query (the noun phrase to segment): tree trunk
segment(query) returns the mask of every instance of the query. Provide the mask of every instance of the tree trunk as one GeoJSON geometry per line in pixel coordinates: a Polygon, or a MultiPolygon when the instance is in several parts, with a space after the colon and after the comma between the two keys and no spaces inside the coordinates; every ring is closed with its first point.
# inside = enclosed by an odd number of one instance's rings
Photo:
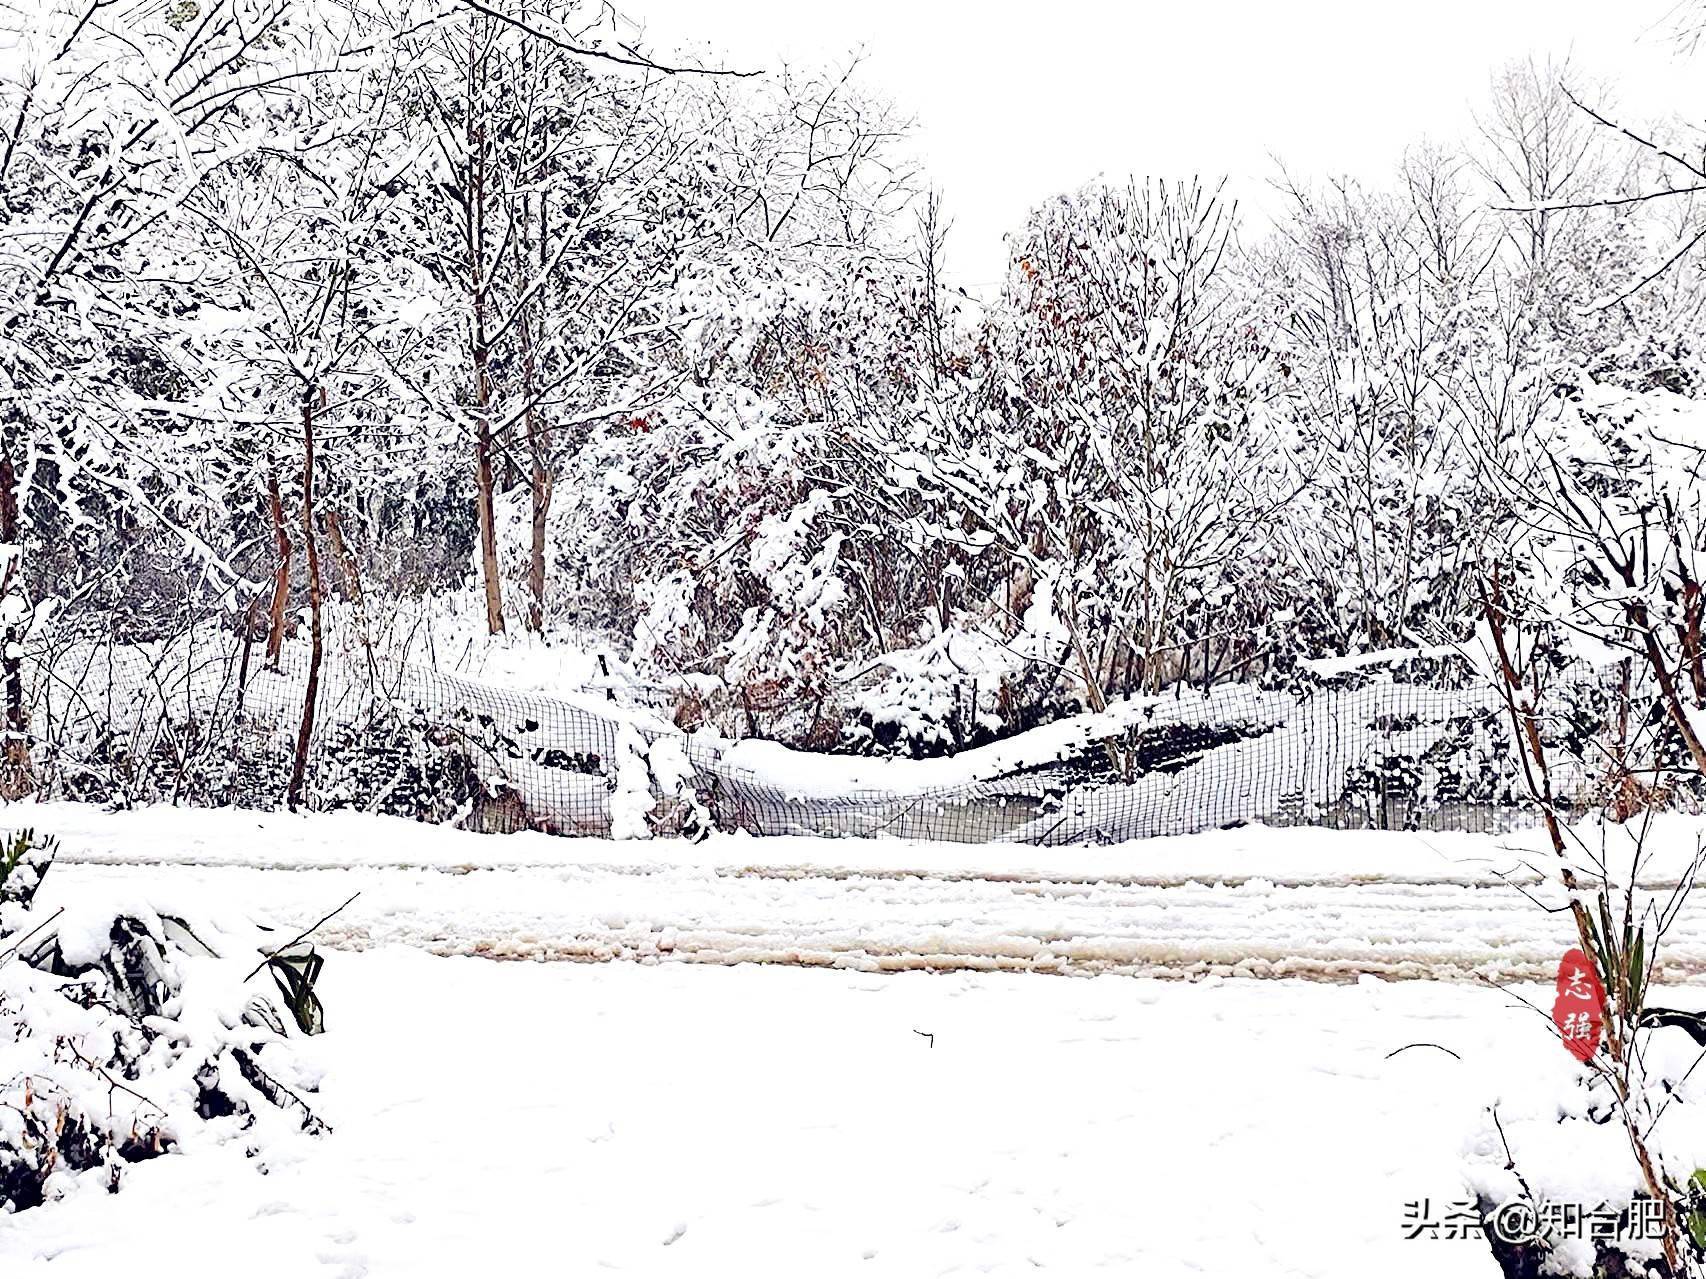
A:
{"type": "Polygon", "coordinates": [[[277,560],[275,571],[274,588],[270,606],[267,648],[267,662],[276,668],[281,656],[292,571],[292,545],[286,528],[281,497],[276,474],[269,472],[267,479],[269,507],[274,531],[277,560]]]}
{"type": "Polygon", "coordinates": [[[481,565],[489,634],[503,633],[504,629],[496,534],[493,465],[493,440],[490,417],[490,355],[487,330],[487,282],[486,269],[487,135],[482,117],[486,69],[476,45],[475,26],[470,23],[467,135],[468,163],[467,204],[470,294],[472,310],[472,356],[477,410],[476,437],[477,515],[481,546],[481,565]]]}
{"type": "Polygon", "coordinates": [[[529,584],[530,598],[528,620],[529,630],[542,634],[544,617],[547,570],[546,564],[548,515],[555,482],[547,466],[537,460],[533,464],[531,491],[532,508],[531,539],[529,557],[529,584]]]}
{"type": "Polygon", "coordinates": [[[308,754],[313,733],[323,652],[322,597],[320,568],[314,526],[314,494],[313,485],[315,456],[314,413],[317,388],[309,387],[304,394],[302,412],[304,451],[302,526],[307,564],[311,623],[311,649],[302,714],[287,797],[287,807],[294,812],[300,803],[308,754]]]}
{"type": "Polygon", "coordinates": [[[24,797],[35,789],[22,676],[20,647],[27,604],[24,598],[23,553],[15,470],[10,455],[0,456],[0,546],[4,546],[4,567],[0,574],[0,605],[6,609],[7,619],[0,641],[4,645],[0,658],[0,676],[4,683],[4,750],[0,754],[0,799],[12,800],[24,797]]]}
{"type": "Polygon", "coordinates": [[[527,628],[534,633],[543,633],[547,571],[547,534],[549,510],[555,481],[550,466],[548,432],[540,425],[538,408],[534,403],[536,376],[531,324],[524,314],[519,330],[523,351],[523,393],[527,397],[526,428],[530,457],[531,533],[528,566],[529,601],[527,619],[527,628]]]}
{"type": "Polygon", "coordinates": [[[1685,564],[1682,568],[1683,582],[1682,600],[1684,608],[1684,621],[1678,628],[1681,648],[1689,675],[1696,708],[1706,708],[1706,649],[1703,645],[1703,620],[1706,616],[1706,598],[1699,584],[1693,581],[1685,564]]]}
{"type": "Polygon", "coordinates": [[[257,631],[260,599],[258,595],[251,598],[243,619],[243,641],[235,694],[235,713],[237,721],[241,722],[243,712],[250,667],[252,650],[257,631]]]}
{"type": "Polygon", "coordinates": [[[1649,667],[1658,682],[1663,703],[1691,756],[1698,771],[1706,775],[1706,745],[1697,734],[1690,718],[1682,695],[1672,674],[1662,642],[1644,605],[1639,603],[1625,604],[1625,613],[1642,639],[1649,667]]]}
{"type": "Polygon", "coordinates": [[[336,511],[327,513],[325,523],[329,545],[338,564],[343,596],[359,608],[364,604],[358,570],[355,560],[342,534],[341,523],[336,511]]]}
{"type": "MultiPolygon", "coordinates": [[[[476,437],[477,510],[481,548],[481,564],[489,634],[495,635],[504,632],[504,623],[495,526],[495,508],[490,427],[483,405],[476,437]]],[[[482,352],[479,377],[484,381],[484,361],[482,352]]]]}

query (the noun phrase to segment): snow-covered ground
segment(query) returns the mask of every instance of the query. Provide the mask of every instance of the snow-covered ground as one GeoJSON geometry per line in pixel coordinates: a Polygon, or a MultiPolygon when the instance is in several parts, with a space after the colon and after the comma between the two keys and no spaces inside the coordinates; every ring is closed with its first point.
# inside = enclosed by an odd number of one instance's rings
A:
{"type": "MultiPolygon", "coordinates": [[[[475,835],[372,817],[28,805],[7,814],[63,840],[43,898],[91,894],[176,911],[252,912],[303,928],[359,892],[315,937],[332,951],[322,983],[330,1031],[304,1049],[326,1080],[316,1104],[335,1134],[275,1142],[255,1161],[237,1143],[135,1166],[116,1198],[89,1182],[66,1200],[0,1222],[0,1275],[255,1277],[537,1275],[738,1276],[941,1275],[1496,1276],[1483,1241],[1407,1237],[1406,1206],[1428,1199],[1437,1214],[1465,1196],[1466,1151],[1486,1153],[1486,1106],[1546,1116],[1575,1073],[1543,1012],[1551,987],[1497,989],[1488,980],[1547,978],[1572,938],[1565,918],[1537,907],[1532,837],[1418,836],[1251,828],[1167,841],[1068,849],[744,838],[639,843],[475,835]],[[479,959],[629,959],[633,963],[494,963],[479,959]]],[[[1706,973],[1706,917],[1685,912],[1670,941],[1671,979],[1706,973]]],[[[1662,885],[1699,830],[1680,818],[1661,827],[1648,883],[1662,885]]],[[[1664,1003],[1698,1007],[1699,991],[1670,989],[1664,1003]]]]}
{"type": "Polygon", "coordinates": [[[263,1171],[231,1146],[137,1166],[116,1198],[88,1185],[65,1201],[0,1222],[0,1274],[178,1279],[589,1275],[786,1277],[971,1275],[1464,1276],[1498,1274],[1480,1241],[1405,1239],[1405,1203],[1462,1199],[1461,1150],[1487,1100],[1555,1086],[1571,1065],[1539,1018],[1496,989],[1431,983],[1059,981],[1000,974],[870,974],[759,967],[495,964],[389,948],[331,958],[323,983],[331,1030],[314,1044],[329,1071],[322,1106],[336,1134],[273,1150],[263,1171]],[[1463,1059],[1429,1048],[1389,1053],[1417,1040],[1443,1044],[1463,1059]]]}
{"type": "MultiPolygon", "coordinates": [[[[212,911],[241,907],[291,927],[307,927],[358,891],[357,899],[314,934],[328,947],[365,948],[398,941],[440,954],[507,958],[798,963],[873,971],[915,968],[1131,974],[1350,977],[1360,974],[1497,980],[1549,978],[1574,936],[1566,915],[1539,908],[1537,831],[1501,837],[1248,828],[1098,848],[942,845],[888,841],[738,837],[637,843],[473,834],[354,814],[293,815],[160,808],[116,814],[76,805],[31,805],[15,819],[60,836],[64,853],[49,887],[62,893],[97,884],[212,911]]],[[[1706,905],[1686,908],[1668,940],[1666,978],[1706,975],[1706,905]]],[[[1659,887],[1695,844],[1698,823],[1679,818],[1662,824],[1644,882],[1659,887]]]]}

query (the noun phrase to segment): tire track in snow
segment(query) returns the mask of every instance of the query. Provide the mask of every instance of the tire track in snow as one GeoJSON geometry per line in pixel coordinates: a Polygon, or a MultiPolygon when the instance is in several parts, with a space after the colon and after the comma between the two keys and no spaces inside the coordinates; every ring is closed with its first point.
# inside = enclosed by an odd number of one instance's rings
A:
{"type": "MultiPolygon", "coordinates": [[[[656,862],[629,863],[550,860],[508,860],[501,862],[457,862],[291,855],[289,859],[187,853],[160,857],[126,851],[80,849],[60,853],[59,863],[93,866],[158,866],[215,869],[274,870],[284,872],[366,870],[464,875],[479,872],[559,872],[568,868],[604,875],[644,876],[699,869],[723,878],[931,881],[950,883],[981,882],[1017,885],[1107,887],[1173,887],[1205,883],[1235,887],[1254,884],[1284,887],[1417,886],[1497,887],[1541,884],[1544,876],[1530,868],[1507,872],[1461,864],[1424,875],[1361,870],[1316,874],[1184,870],[1128,874],[1044,873],[1031,871],[957,869],[917,866],[865,867],[799,863],[704,864],[656,862]]],[[[1676,887],[1675,877],[1644,876],[1636,882],[1645,891],[1664,891],[1676,887]]]]}
{"type": "MultiPolygon", "coordinates": [[[[110,862],[77,854],[58,869],[62,889],[105,883],[169,906],[174,899],[265,915],[290,928],[306,926],[355,890],[362,896],[314,935],[325,946],[355,950],[396,943],[439,954],[544,962],[769,963],[881,972],[916,969],[1075,974],[1119,973],[1192,979],[1213,975],[1347,981],[1362,976],[1469,981],[1545,980],[1573,939],[1567,915],[1549,914],[1513,885],[1406,881],[1330,883],[1272,881],[1254,877],[1219,883],[969,875],[677,866],[430,867],[189,864],[167,860],[110,862]]],[[[1666,980],[1706,978],[1706,906],[1683,911],[1667,944],[1666,980]]]]}

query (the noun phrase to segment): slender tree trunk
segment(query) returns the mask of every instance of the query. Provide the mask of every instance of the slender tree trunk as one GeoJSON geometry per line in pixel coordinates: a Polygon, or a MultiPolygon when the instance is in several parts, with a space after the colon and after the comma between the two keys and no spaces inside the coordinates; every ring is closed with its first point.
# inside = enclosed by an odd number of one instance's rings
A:
{"type": "Polygon", "coordinates": [[[543,631],[547,577],[547,540],[548,518],[554,487],[554,479],[548,467],[539,460],[535,460],[532,472],[531,494],[532,506],[531,537],[529,556],[529,588],[530,596],[528,622],[529,629],[539,634],[543,631]]]}
{"type": "Polygon", "coordinates": [[[1630,603],[1625,605],[1625,614],[1641,638],[1647,658],[1647,663],[1658,683],[1663,703],[1691,756],[1698,771],[1706,775],[1706,745],[1697,733],[1688,713],[1684,699],[1674,677],[1662,642],[1644,604],[1630,603]]]}
{"type": "Polygon", "coordinates": [[[1684,620],[1678,628],[1680,644],[1690,678],[1696,708],[1706,707],[1706,651],[1702,642],[1702,625],[1706,610],[1706,599],[1699,584],[1693,580],[1684,565],[1682,600],[1684,607],[1684,620]]]}
{"type": "Polygon", "coordinates": [[[267,644],[267,662],[276,667],[280,661],[290,589],[292,569],[292,544],[286,528],[283,506],[276,474],[269,471],[267,480],[269,508],[275,536],[276,556],[274,587],[269,614],[269,628],[267,644]]]}
{"type": "Polygon", "coordinates": [[[243,713],[253,645],[258,627],[260,599],[259,595],[252,597],[244,614],[243,627],[243,641],[235,695],[235,714],[239,724],[243,713]]]}
{"type": "MultiPolygon", "coordinates": [[[[476,437],[476,457],[477,509],[481,547],[481,564],[489,634],[497,635],[505,631],[496,538],[494,484],[492,461],[492,439],[483,404],[476,437]]],[[[480,377],[484,377],[482,358],[480,377]]]]}
{"type": "Polygon", "coordinates": [[[314,476],[315,454],[314,417],[317,388],[310,386],[304,393],[302,412],[304,449],[302,528],[307,566],[311,623],[311,649],[302,714],[287,797],[287,807],[294,812],[300,804],[308,754],[314,727],[323,652],[322,593],[320,566],[314,527],[314,476]]]}
{"type": "Polygon", "coordinates": [[[4,568],[0,575],[0,600],[7,609],[7,621],[0,638],[4,646],[0,661],[0,676],[4,682],[4,749],[0,756],[0,799],[13,800],[29,794],[35,789],[21,667],[22,614],[26,611],[23,593],[23,551],[15,468],[9,454],[0,457],[0,546],[4,546],[4,568]]]}
{"type": "Polygon", "coordinates": [[[551,470],[548,431],[542,425],[538,408],[534,402],[536,383],[535,352],[530,318],[524,313],[518,329],[523,352],[523,393],[527,397],[526,428],[530,458],[531,531],[528,566],[529,597],[527,627],[534,633],[543,633],[547,572],[547,534],[549,510],[554,488],[554,477],[551,470]]]}
{"type": "Polygon", "coordinates": [[[357,564],[342,534],[341,522],[336,512],[332,511],[327,514],[325,521],[328,542],[339,568],[342,595],[360,609],[364,603],[357,564]]]}
{"type": "Polygon", "coordinates": [[[477,411],[476,434],[477,515],[481,547],[481,566],[489,634],[501,634],[504,628],[495,521],[493,446],[490,415],[490,355],[487,330],[487,285],[486,266],[487,138],[483,116],[486,67],[476,44],[475,25],[469,25],[469,78],[467,135],[469,166],[467,217],[473,333],[472,353],[477,411]]]}

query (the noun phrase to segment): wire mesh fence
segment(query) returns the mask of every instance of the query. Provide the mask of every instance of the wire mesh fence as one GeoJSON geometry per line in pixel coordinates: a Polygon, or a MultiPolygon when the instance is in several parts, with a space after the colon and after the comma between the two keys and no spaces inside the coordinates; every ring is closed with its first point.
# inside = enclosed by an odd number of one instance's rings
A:
{"type": "MultiPolygon", "coordinates": [[[[656,710],[594,687],[528,693],[383,659],[352,642],[334,645],[322,663],[301,799],[311,809],[349,808],[489,831],[531,830],[590,836],[696,835],[714,829],[780,834],[1056,844],[1148,838],[1244,824],[1490,831],[1532,820],[1501,692],[1463,674],[1421,682],[1380,671],[1274,690],[1236,685],[1134,702],[1086,734],[1031,734],[943,759],[886,760],[796,752],[682,732],[656,710]]],[[[24,665],[36,782],[44,796],[124,804],[158,802],[274,808],[284,805],[304,710],[308,654],[294,646],[270,661],[261,646],[222,637],[146,647],[97,642],[69,643],[33,655],[24,665]]],[[[1558,795],[1582,810],[1601,801],[1610,758],[1651,710],[1627,682],[1592,673],[1554,682],[1545,725],[1558,795]]]]}
{"type": "MultiPolygon", "coordinates": [[[[320,666],[302,799],[310,809],[352,808],[489,830],[540,829],[572,834],[606,834],[610,826],[609,778],[624,721],[598,710],[595,691],[546,698],[518,693],[432,670],[385,661],[354,644],[328,651],[320,666]]],[[[123,803],[164,802],[275,808],[285,804],[303,716],[310,658],[298,647],[270,659],[258,645],[184,642],[156,649],[95,643],[69,645],[25,663],[38,789],[49,797],[123,803]]]]}

